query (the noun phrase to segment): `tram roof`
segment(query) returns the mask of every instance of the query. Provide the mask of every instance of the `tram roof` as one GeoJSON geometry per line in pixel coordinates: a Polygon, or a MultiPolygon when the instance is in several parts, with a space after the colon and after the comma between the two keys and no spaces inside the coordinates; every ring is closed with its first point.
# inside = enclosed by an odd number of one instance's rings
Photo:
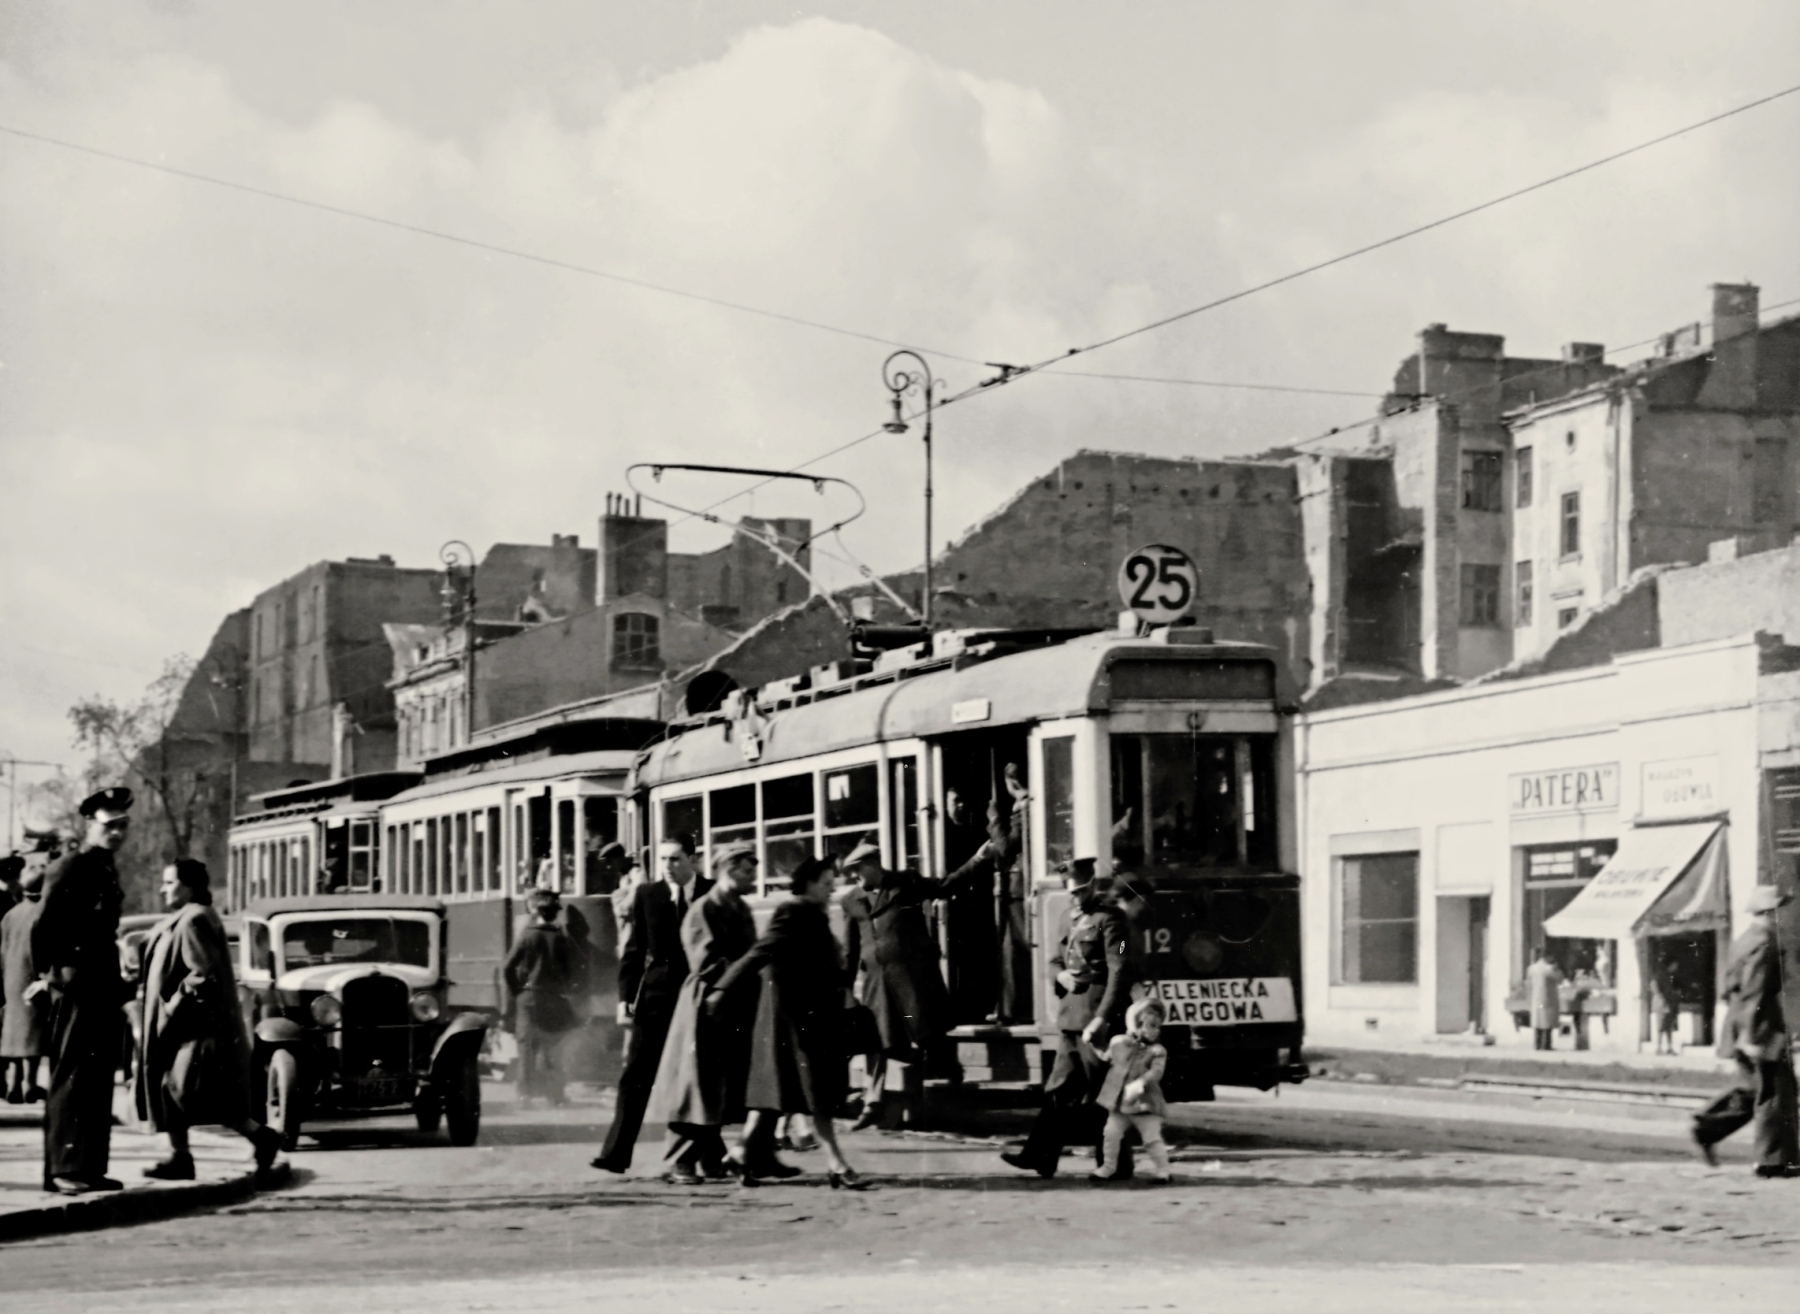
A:
{"type": "Polygon", "coordinates": [[[442,901],[432,896],[359,892],[353,893],[256,899],[249,902],[238,915],[265,918],[287,913],[363,911],[372,913],[426,911],[442,914],[446,909],[442,901]]]}
{"type": "Polygon", "coordinates": [[[762,741],[755,765],[805,759],[823,753],[877,743],[1084,715],[1107,708],[1112,698],[1111,668],[1119,661],[1243,663],[1275,660],[1273,650],[1261,645],[1227,642],[1158,642],[1099,632],[1051,646],[940,666],[911,675],[903,669],[887,678],[865,678],[843,692],[818,691],[810,700],[772,710],[759,703],[757,723],[717,716],[672,728],[668,737],[641,752],[636,775],[640,784],[660,784],[739,770],[750,764],[741,747],[741,735],[753,727],[762,741]],[[985,701],[985,716],[970,715],[985,701]]]}
{"type": "Polygon", "coordinates": [[[629,750],[609,749],[581,753],[540,755],[521,761],[494,761],[483,764],[481,769],[436,777],[394,796],[386,802],[397,805],[496,784],[525,783],[568,776],[591,775],[615,772],[623,776],[631,767],[635,755],[629,750]]]}

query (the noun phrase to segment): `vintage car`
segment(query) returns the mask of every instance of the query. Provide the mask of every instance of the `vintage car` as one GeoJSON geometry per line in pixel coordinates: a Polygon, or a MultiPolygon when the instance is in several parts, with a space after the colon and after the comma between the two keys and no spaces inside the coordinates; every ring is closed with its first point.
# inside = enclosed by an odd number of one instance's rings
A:
{"type": "Polygon", "coordinates": [[[267,1092],[267,1122],[281,1132],[290,1148],[307,1118],[344,1118],[411,1110],[423,1132],[445,1124],[452,1144],[470,1146],[478,1137],[480,1116],[479,1058],[490,1021],[488,1013],[448,1007],[446,916],[443,904],[430,897],[356,893],[253,901],[241,913],[240,996],[267,1092]]]}

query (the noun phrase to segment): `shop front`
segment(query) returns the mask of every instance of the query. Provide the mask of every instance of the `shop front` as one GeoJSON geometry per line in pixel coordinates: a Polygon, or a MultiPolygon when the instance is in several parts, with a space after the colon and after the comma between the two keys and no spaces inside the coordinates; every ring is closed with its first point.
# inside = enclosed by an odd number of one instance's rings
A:
{"type": "Polygon", "coordinates": [[[1755,879],[1759,797],[1756,644],[1749,638],[1624,655],[1603,666],[1301,716],[1297,738],[1309,1036],[1322,1043],[1461,1043],[1530,1048],[1526,971],[1540,954],[1556,971],[1560,1009],[1553,1047],[1625,1052],[1713,1043],[1717,972],[1737,907],[1755,879]]]}

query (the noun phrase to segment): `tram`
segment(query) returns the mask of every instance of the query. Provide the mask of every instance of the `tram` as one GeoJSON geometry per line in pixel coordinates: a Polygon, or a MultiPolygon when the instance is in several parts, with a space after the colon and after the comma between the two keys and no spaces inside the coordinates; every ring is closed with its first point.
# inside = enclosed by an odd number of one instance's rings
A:
{"type": "Polygon", "coordinates": [[[1044,986],[1071,912],[1058,867],[1080,856],[1145,879],[1154,891],[1127,941],[1135,993],[1156,992],[1169,1007],[1167,1092],[1171,1100],[1208,1100],[1220,1084],[1268,1089],[1304,1078],[1299,906],[1293,807],[1290,697],[1272,650],[1215,640],[1208,630],[1174,627],[1142,633],[945,631],[863,662],[834,662],[792,679],[730,694],[716,712],[676,721],[640,755],[633,777],[634,835],[648,845],[683,834],[706,859],[722,843],[753,842],[761,862],[755,904],[773,902],[806,856],[841,855],[865,838],[879,845],[885,865],[936,875],[956,870],[986,839],[990,811],[1006,825],[1016,794],[1007,777],[1025,786],[1022,869],[1029,919],[1028,1000],[1012,997],[1013,1017],[998,1016],[1005,966],[994,882],[934,905],[956,1014],[950,1080],[1039,1083],[1055,1041],[1054,1004],[1044,986]]]}
{"type": "Polygon", "coordinates": [[[418,772],[388,771],[332,780],[292,785],[252,797],[252,810],[235,818],[230,833],[226,912],[240,911],[250,900],[378,889],[380,810],[384,801],[421,780],[418,772]]]}

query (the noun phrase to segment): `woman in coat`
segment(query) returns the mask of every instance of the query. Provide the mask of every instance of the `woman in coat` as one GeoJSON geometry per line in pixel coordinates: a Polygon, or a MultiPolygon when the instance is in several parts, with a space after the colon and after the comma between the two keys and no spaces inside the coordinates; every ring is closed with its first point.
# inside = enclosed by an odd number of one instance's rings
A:
{"type": "Polygon", "coordinates": [[[145,950],[142,992],[143,1030],[137,1071],[136,1098],[139,1115],[170,1138],[171,1158],[145,1169],[145,1176],[163,1180],[192,1180],[196,1174],[187,1131],[194,1125],[226,1125],[252,1142],[258,1174],[266,1179],[282,1140],[279,1133],[252,1118],[251,1062],[225,930],[212,905],[209,874],[203,862],[184,858],[164,869],[161,895],[173,914],[157,926],[145,950]]]}
{"type": "Polygon", "coordinates": [[[41,1102],[46,1094],[37,1079],[40,1059],[44,1051],[45,1031],[49,1010],[47,993],[33,990],[38,981],[31,954],[31,929],[39,910],[45,861],[28,861],[20,877],[22,900],[0,918],[0,988],[4,988],[0,1010],[0,1076],[4,1076],[4,1097],[8,1103],[41,1102]]]}
{"type": "Polygon", "coordinates": [[[841,1154],[832,1120],[847,1094],[846,1016],[850,975],[844,968],[827,910],[838,881],[835,858],[803,861],[791,878],[792,897],[776,907],[767,928],[751,950],[731,965],[707,1000],[709,1008],[727,1008],[735,992],[760,978],[746,1097],[748,1106],[765,1114],[809,1114],[828,1156],[831,1186],[862,1189],[865,1184],[841,1154]]]}
{"type": "Polygon", "coordinates": [[[721,846],[713,852],[714,885],[688,909],[679,932],[690,972],[677,999],[652,1090],[648,1116],[668,1123],[670,1140],[665,1152],[665,1180],[683,1185],[701,1181],[701,1174],[721,1175],[728,1169],[721,1128],[746,1117],[745,1085],[749,1063],[749,1033],[756,1006],[753,998],[739,998],[731,1008],[706,1011],[701,1003],[730,965],[753,947],[757,940],[754,918],[743,896],[755,888],[757,859],[748,844],[721,846]]]}

